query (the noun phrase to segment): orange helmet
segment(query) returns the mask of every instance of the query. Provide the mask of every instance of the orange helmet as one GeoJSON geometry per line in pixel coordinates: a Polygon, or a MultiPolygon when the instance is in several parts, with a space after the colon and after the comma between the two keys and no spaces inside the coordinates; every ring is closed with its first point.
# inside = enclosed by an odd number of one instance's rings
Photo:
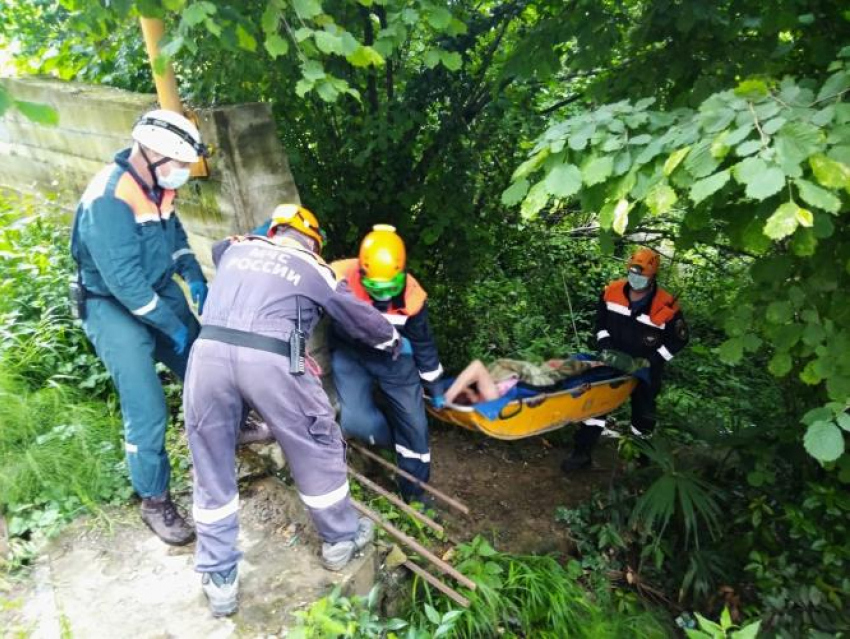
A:
{"type": "Polygon", "coordinates": [[[278,227],[283,226],[288,226],[316,241],[320,253],[325,239],[324,234],[319,225],[317,217],[309,210],[297,204],[281,204],[273,211],[267,237],[273,237],[278,227]]]}
{"type": "Polygon", "coordinates": [[[640,269],[640,274],[647,277],[655,277],[660,267],[660,255],[652,249],[646,248],[640,248],[632,254],[628,261],[627,266],[629,270],[636,268],[640,269]]]}

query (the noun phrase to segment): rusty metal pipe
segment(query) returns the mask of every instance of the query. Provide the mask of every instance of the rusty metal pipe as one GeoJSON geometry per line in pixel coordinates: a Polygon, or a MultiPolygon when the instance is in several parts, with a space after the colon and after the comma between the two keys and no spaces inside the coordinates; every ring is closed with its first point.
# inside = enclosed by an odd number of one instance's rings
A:
{"type": "Polygon", "coordinates": [[[398,497],[370,480],[350,467],[348,467],[348,472],[363,485],[385,498],[404,512],[414,518],[441,534],[446,533],[442,526],[426,515],[415,510],[398,497]]]}
{"type": "Polygon", "coordinates": [[[471,590],[476,590],[476,584],[453,567],[446,562],[442,560],[418,542],[398,529],[390,523],[386,522],[376,513],[358,501],[352,499],[351,502],[355,509],[373,521],[394,537],[417,553],[421,555],[444,573],[450,576],[463,585],[471,590]]]}
{"type": "Polygon", "coordinates": [[[428,583],[443,593],[464,608],[468,608],[470,604],[469,600],[453,589],[442,582],[433,575],[407,558],[402,564],[401,564],[423,579],[428,583]]]}
{"type": "Polygon", "coordinates": [[[469,508],[460,502],[450,497],[426,483],[422,482],[410,474],[358,444],[349,441],[348,445],[369,458],[377,462],[397,474],[407,479],[439,499],[466,515],[469,515],[469,508]]]}

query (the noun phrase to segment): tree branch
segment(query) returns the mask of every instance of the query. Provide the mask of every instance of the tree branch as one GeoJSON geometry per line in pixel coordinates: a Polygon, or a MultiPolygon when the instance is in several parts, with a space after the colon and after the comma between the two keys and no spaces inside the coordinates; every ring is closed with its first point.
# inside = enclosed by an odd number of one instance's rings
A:
{"type": "MultiPolygon", "coordinates": [[[[377,113],[379,106],[377,90],[377,83],[374,68],[370,68],[367,75],[367,99],[373,113],[377,113]]],[[[361,5],[359,8],[364,24],[364,43],[368,46],[374,45],[374,29],[372,24],[370,11],[365,7],[361,5]]]]}
{"type": "MultiPolygon", "coordinates": [[[[392,101],[394,97],[394,69],[392,59],[388,57],[385,62],[385,83],[386,97],[388,102],[392,101]]],[[[385,6],[376,5],[375,9],[382,29],[387,29],[387,19],[385,6]]]]}

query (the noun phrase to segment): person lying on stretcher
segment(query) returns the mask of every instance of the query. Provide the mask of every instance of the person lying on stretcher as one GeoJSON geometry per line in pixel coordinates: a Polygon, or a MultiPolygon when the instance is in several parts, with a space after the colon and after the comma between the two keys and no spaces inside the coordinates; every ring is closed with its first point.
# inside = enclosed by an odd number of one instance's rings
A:
{"type": "Polygon", "coordinates": [[[525,361],[509,359],[497,359],[488,366],[479,360],[474,360],[459,374],[445,394],[446,404],[460,404],[465,405],[496,400],[521,382],[536,386],[549,386],[557,383],[566,378],[580,375],[592,368],[603,365],[603,362],[569,358],[548,360],[540,365],[525,361]]]}

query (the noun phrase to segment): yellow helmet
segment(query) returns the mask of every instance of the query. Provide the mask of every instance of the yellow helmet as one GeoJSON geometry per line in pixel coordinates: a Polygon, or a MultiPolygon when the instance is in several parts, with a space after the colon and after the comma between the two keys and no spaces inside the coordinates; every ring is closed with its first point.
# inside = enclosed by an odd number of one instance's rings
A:
{"type": "Polygon", "coordinates": [[[325,236],[314,213],[306,208],[296,204],[282,204],[277,206],[272,215],[268,233],[268,237],[274,237],[277,227],[288,226],[315,240],[320,252],[325,240],[325,236]]]}
{"type": "Polygon", "coordinates": [[[406,249],[403,241],[396,231],[395,227],[385,224],[379,224],[374,226],[372,231],[365,236],[360,247],[359,262],[362,273],[362,283],[369,293],[376,298],[392,297],[399,294],[404,288],[405,277],[404,272],[406,264],[406,249]]]}

